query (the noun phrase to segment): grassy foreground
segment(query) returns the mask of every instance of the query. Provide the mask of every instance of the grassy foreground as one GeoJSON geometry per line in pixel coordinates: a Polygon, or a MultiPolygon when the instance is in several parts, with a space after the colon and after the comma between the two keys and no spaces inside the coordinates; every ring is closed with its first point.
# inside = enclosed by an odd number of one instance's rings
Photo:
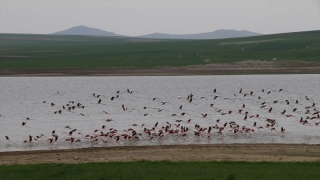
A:
{"type": "Polygon", "coordinates": [[[258,162],[253,163],[247,162],[174,162],[162,161],[158,162],[142,161],[136,162],[122,162],[100,163],[74,164],[47,164],[25,165],[20,165],[0,166],[0,177],[4,179],[74,179],[225,179],[229,180],[236,179],[242,179],[246,180],[253,179],[271,179],[275,180],[279,179],[283,180],[304,179],[311,180],[316,179],[320,179],[320,162],[301,162],[297,163],[289,162],[280,162],[276,163],[268,162],[258,162]]]}
{"type": "MultiPolygon", "coordinates": [[[[99,68],[122,67],[138,67],[145,68],[170,66],[175,67],[193,65],[201,65],[213,63],[225,63],[230,64],[245,60],[258,60],[263,57],[266,61],[276,57],[279,60],[289,60],[313,62],[320,62],[320,31],[309,31],[307,32],[301,32],[269,35],[241,38],[222,39],[212,40],[189,40],[143,39],[127,37],[103,37],[81,36],[38,35],[18,34],[0,34],[0,69],[38,69],[79,68],[99,68]]],[[[289,65],[286,65],[290,67],[290,63],[285,63],[289,65]]]]}

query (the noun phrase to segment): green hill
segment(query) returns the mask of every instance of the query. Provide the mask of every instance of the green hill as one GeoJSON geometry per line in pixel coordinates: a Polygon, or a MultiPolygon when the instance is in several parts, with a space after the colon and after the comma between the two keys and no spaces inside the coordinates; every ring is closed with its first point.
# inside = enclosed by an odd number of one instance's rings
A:
{"type": "Polygon", "coordinates": [[[320,62],[320,30],[314,31],[267,35],[250,37],[212,40],[168,40],[144,39],[124,37],[103,37],[81,36],[43,35],[17,34],[0,34],[0,69],[29,69],[48,68],[52,69],[59,68],[83,68],[128,67],[142,67],[147,68],[151,67],[178,66],[199,65],[215,63],[234,63],[246,60],[258,60],[262,58],[265,60],[272,60],[272,58],[277,58],[277,60],[295,60],[311,62],[320,62]]]}

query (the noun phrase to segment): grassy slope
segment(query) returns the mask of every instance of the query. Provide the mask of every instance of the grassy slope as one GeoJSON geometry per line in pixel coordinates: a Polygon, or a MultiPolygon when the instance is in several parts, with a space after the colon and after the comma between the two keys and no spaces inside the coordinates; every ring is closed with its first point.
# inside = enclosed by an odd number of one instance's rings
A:
{"type": "Polygon", "coordinates": [[[283,180],[306,179],[311,180],[316,179],[320,179],[320,162],[310,163],[280,163],[260,162],[256,163],[242,162],[169,162],[165,161],[159,162],[153,162],[143,161],[141,162],[132,162],[94,163],[70,165],[66,164],[49,164],[27,165],[22,165],[0,166],[0,177],[7,179],[63,179],[235,179],[239,180],[243,179],[247,180],[252,179],[270,179],[275,180],[279,179],[283,180]]]}
{"type": "Polygon", "coordinates": [[[269,59],[276,57],[283,60],[293,60],[320,61],[320,31],[304,32],[270,35],[254,37],[213,40],[162,40],[150,41],[145,39],[104,37],[76,36],[31,35],[7,34],[0,34],[0,69],[22,69],[45,68],[84,68],[107,67],[146,67],[199,65],[210,63],[232,63],[244,60],[254,60],[262,58],[269,59]]]}

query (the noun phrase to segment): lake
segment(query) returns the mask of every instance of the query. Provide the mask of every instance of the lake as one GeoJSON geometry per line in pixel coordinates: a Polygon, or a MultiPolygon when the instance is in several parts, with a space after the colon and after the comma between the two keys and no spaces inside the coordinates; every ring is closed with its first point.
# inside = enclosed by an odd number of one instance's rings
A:
{"type": "Polygon", "coordinates": [[[320,126],[316,126],[320,121],[316,114],[319,110],[320,75],[238,75],[216,76],[161,76],[107,77],[0,77],[0,151],[19,151],[45,149],[57,149],[107,146],[177,144],[268,143],[275,143],[320,144],[320,126]],[[124,140],[125,134],[131,135],[133,129],[139,139],[131,140],[124,140]],[[53,129],[58,137],[57,142],[49,143],[47,138],[52,138],[53,129]],[[100,136],[101,132],[107,133],[116,130],[112,137],[100,136]],[[80,142],[70,142],[69,132],[73,130],[72,137],[80,142]],[[144,128],[151,130],[151,135],[146,134],[144,128]],[[190,94],[194,95],[191,102],[187,99],[190,94]],[[169,130],[177,131],[174,133],[165,131],[167,125],[169,130]],[[185,131],[188,127],[188,132],[181,133],[181,125],[185,131]],[[273,126],[267,119],[275,120],[273,126]],[[92,142],[91,136],[95,137],[96,141],[92,142]],[[220,131],[214,127],[223,127],[220,131]],[[281,126],[286,130],[282,134],[281,126]],[[307,122],[300,122],[300,117],[307,122]],[[207,133],[210,126],[212,128],[211,132],[207,133]],[[244,115],[248,111],[246,121],[244,115]],[[195,136],[195,132],[199,132],[199,136],[195,136]],[[29,143],[29,135],[33,137],[29,143]],[[33,139],[42,134],[41,138],[33,139]],[[74,109],[67,109],[75,105],[74,109]],[[237,111],[242,108],[241,114],[237,111]],[[194,127],[197,123],[199,128],[194,127]],[[23,121],[27,123],[22,126],[23,121]],[[7,135],[10,140],[5,139],[7,135]],[[84,137],[88,134],[89,138],[84,137]]]}

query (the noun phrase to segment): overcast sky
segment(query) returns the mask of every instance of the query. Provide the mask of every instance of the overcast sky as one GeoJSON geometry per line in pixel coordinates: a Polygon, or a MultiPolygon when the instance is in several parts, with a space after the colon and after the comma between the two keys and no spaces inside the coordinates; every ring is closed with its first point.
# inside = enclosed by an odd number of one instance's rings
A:
{"type": "Polygon", "coordinates": [[[20,33],[47,34],[63,30],[80,25],[96,28],[122,35],[134,36],[148,34],[156,32],[174,34],[191,34],[196,33],[209,32],[220,29],[224,29],[247,30],[264,34],[316,30],[320,30],[320,0],[0,0],[0,33],[20,33]]]}

